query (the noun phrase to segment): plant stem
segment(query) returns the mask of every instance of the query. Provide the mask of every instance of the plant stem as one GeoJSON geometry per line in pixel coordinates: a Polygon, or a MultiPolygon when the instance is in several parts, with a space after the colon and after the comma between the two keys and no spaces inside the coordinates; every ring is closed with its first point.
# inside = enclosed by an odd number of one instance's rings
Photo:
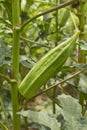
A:
{"type": "Polygon", "coordinates": [[[1,126],[3,130],[10,130],[3,124],[0,120],[0,126],[1,126]]]}
{"type": "MultiPolygon", "coordinates": [[[[58,26],[58,10],[56,10],[56,14],[55,18],[56,24],[56,39],[55,46],[57,46],[58,38],[58,31],[59,33],[58,26]]],[[[56,4],[59,4],[59,0],[56,0],[56,4]]]]}
{"type": "Polygon", "coordinates": [[[19,50],[20,44],[19,46],[20,40],[20,33],[18,29],[19,23],[20,25],[20,0],[12,0],[12,17],[13,33],[13,43],[12,58],[12,69],[13,77],[17,82],[17,83],[12,85],[11,90],[12,101],[13,115],[13,129],[16,130],[20,130],[20,117],[21,116],[17,115],[18,108],[19,110],[19,106],[18,91],[18,82],[19,66],[19,50]]]}
{"type": "MultiPolygon", "coordinates": [[[[57,113],[56,112],[56,104],[54,100],[53,101],[53,105],[52,103],[53,107],[53,114],[57,113]]],[[[56,96],[56,93],[57,87],[54,87],[53,90],[53,97],[55,100],[56,96]]]]}
{"type": "MultiPolygon", "coordinates": [[[[78,8],[78,12],[79,16],[78,14],[79,18],[79,23],[80,21],[79,25],[79,29],[81,33],[80,32],[79,39],[82,40],[83,40],[84,29],[85,21],[84,8],[84,4],[86,3],[83,3],[83,0],[80,0],[80,6],[78,8]]],[[[84,52],[85,51],[81,50],[80,46],[78,46],[78,62],[81,63],[85,63],[86,59],[85,54],[84,56],[84,52]]],[[[83,95],[82,92],[80,92],[79,97],[79,102],[82,106],[82,113],[84,116],[84,108],[85,110],[84,105],[84,100],[85,100],[83,95]]]]}
{"type": "Polygon", "coordinates": [[[28,122],[27,119],[28,121],[27,117],[24,117],[25,125],[25,129],[28,130],[28,122]]]}
{"type": "Polygon", "coordinates": [[[11,79],[7,76],[1,73],[0,72],[0,77],[3,78],[8,81],[8,83],[12,84],[16,83],[16,80],[15,79],[11,79]]]}
{"type": "MultiPolygon", "coordinates": [[[[56,35],[55,46],[57,46],[58,40],[58,31],[59,33],[58,26],[58,10],[56,10],[55,20],[56,24],[56,33],[57,31],[56,35]]],[[[55,99],[56,98],[56,94],[57,88],[56,86],[54,89],[53,87],[53,98],[55,99]]],[[[53,99],[53,112],[55,115],[56,111],[56,105],[53,99]]],[[[59,0],[56,0],[56,5],[60,4],[59,3],[59,0]]]]}
{"type": "MultiPolygon", "coordinates": [[[[83,40],[84,36],[83,37],[84,33],[84,29],[85,21],[84,9],[84,5],[83,0],[80,0],[80,5],[78,9],[78,13],[79,21],[80,22],[79,25],[79,29],[81,33],[80,32],[79,39],[82,40],[83,40]]],[[[84,51],[81,50],[79,45],[78,50],[78,59],[79,63],[85,63],[85,60],[84,51]]]]}

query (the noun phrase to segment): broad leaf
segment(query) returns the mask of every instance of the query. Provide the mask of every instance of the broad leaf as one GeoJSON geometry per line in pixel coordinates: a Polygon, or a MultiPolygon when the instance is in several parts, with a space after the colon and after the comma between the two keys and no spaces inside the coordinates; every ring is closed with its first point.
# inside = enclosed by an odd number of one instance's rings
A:
{"type": "Polygon", "coordinates": [[[78,89],[82,92],[86,94],[87,94],[87,78],[84,74],[80,74],[79,86],[78,89]]]}
{"type": "Polygon", "coordinates": [[[73,98],[73,97],[62,94],[64,95],[60,96],[59,96],[58,100],[59,99],[62,106],[62,113],[65,121],[65,125],[63,126],[65,126],[65,130],[86,130],[87,128],[87,123],[86,125],[87,119],[82,117],[81,110],[82,112],[81,105],[77,102],[79,101],[73,98]]]}
{"type": "Polygon", "coordinates": [[[53,117],[49,115],[45,112],[34,112],[29,110],[27,111],[22,111],[17,114],[19,114],[25,117],[27,117],[33,121],[33,122],[37,123],[42,124],[48,127],[52,130],[60,130],[60,122],[59,124],[55,117],[53,117]]]}

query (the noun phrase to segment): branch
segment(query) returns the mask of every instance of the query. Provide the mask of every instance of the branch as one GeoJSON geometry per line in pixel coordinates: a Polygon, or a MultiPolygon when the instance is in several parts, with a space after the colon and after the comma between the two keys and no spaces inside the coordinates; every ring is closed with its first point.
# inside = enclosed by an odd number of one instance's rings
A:
{"type": "Polygon", "coordinates": [[[0,120],[0,126],[5,130],[9,130],[6,125],[4,125],[0,120]]]}
{"type": "Polygon", "coordinates": [[[4,78],[6,80],[11,84],[13,83],[17,83],[15,79],[11,79],[7,76],[4,75],[0,73],[0,77],[4,78]]]}
{"type": "Polygon", "coordinates": [[[45,93],[51,89],[58,86],[58,85],[63,83],[73,78],[84,71],[85,69],[86,71],[87,67],[83,69],[78,71],[67,78],[65,79],[60,82],[55,83],[55,84],[48,88],[39,93],[32,98],[34,98],[44,93],[45,93]]]}
{"type": "MultiPolygon", "coordinates": [[[[42,44],[42,45],[38,42],[28,39],[24,37],[22,37],[20,38],[30,43],[34,43],[38,45],[39,46],[33,46],[35,47],[39,47],[37,48],[42,47],[51,48],[51,46],[49,46],[42,44]]],[[[27,45],[29,46],[28,43],[27,45]]],[[[32,48],[32,47],[31,46],[31,48],[32,48]]]]}
{"type": "Polygon", "coordinates": [[[75,0],[67,0],[67,2],[63,3],[52,8],[46,11],[39,14],[28,20],[21,26],[20,30],[22,30],[27,24],[31,22],[37,18],[41,16],[52,12],[59,9],[67,6],[75,2],[75,0]]]}

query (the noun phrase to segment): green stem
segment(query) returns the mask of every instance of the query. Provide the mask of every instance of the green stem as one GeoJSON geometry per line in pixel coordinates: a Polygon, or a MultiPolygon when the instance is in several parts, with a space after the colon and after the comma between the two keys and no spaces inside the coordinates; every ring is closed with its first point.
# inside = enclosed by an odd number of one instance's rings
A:
{"type": "MultiPolygon", "coordinates": [[[[59,33],[58,26],[58,10],[56,10],[55,20],[56,24],[56,33],[57,31],[56,36],[55,46],[57,46],[58,38],[58,31],[59,33]]],[[[55,99],[56,98],[56,94],[57,88],[56,86],[54,89],[53,87],[53,98],[55,99]]],[[[56,111],[56,105],[54,101],[53,102],[53,112],[55,115],[56,111]]],[[[56,0],[56,4],[58,5],[59,1],[60,0],[56,0]]]]}
{"type": "MultiPolygon", "coordinates": [[[[85,18],[84,5],[83,0],[80,0],[80,5],[78,9],[79,23],[80,21],[79,25],[79,29],[81,33],[80,34],[79,39],[82,40],[83,40],[84,36],[83,37],[84,33],[84,28],[85,22],[85,18]]],[[[84,51],[81,50],[79,45],[78,50],[78,59],[79,63],[85,63],[86,60],[85,59],[84,51]]]]}
{"type": "Polygon", "coordinates": [[[3,124],[0,120],[0,126],[1,126],[3,130],[10,130],[3,124]]]}
{"type": "Polygon", "coordinates": [[[8,83],[12,84],[16,83],[16,80],[15,79],[11,79],[7,76],[1,73],[0,72],[0,77],[3,78],[8,81],[8,83]]]}
{"type": "Polygon", "coordinates": [[[56,104],[61,107],[59,100],[52,97],[52,95],[51,97],[49,93],[46,93],[46,94],[49,98],[50,99],[56,103],[54,104],[56,104]]]}
{"type": "Polygon", "coordinates": [[[28,130],[29,130],[28,127],[28,121],[27,117],[24,117],[25,125],[25,129],[28,130]]]}
{"type": "Polygon", "coordinates": [[[41,16],[52,12],[67,6],[70,5],[76,1],[74,0],[67,0],[67,2],[63,3],[52,8],[46,11],[39,14],[28,20],[21,26],[21,30],[25,28],[27,25],[28,24],[34,20],[41,16]]]}
{"type": "MultiPolygon", "coordinates": [[[[58,10],[56,10],[56,15],[55,19],[56,23],[56,41],[55,46],[57,46],[58,38],[58,30],[59,32],[58,27],[58,10]]],[[[56,0],[56,4],[60,3],[59,2],[59,0],[56,0]]]]}
{"type": "MultiPolygon", "coordinates": [[[[86,3],[83,3],[83,0],[80,0],[80,6],[78,8],[78,12],[79,16],[78,14],[79,18],[79,23],[80,21],[79,25],[79,29],[81,33],[80,34],[79,39],[82,40],[83,40],[84,36],[83,38],[84,30],[85,21],[85,17],[84,13],[85,15],[84,8],[84,4],[86,3]]],[[[86,59],[85,61],[86,58],[84,54],[84,51],[80,49],[80,46],[78,46],[78,59],[79,63],[85,63],[86,59]]],[[[79,97],[79,101],[82,106],[82,114],[84,114],[84,100],[85,100],[83,95],[80,91],[79,97]]]]}
{"type": "Polygon", "coordinates": [[[71,11],[70,14],[73,24],[75,29],[78,30],[78,28],[75,21],[74,17],[73,16],[71,11]]]}
{"type": "Polygon", "coordinates": [[[20,130],[20,117],[21,116],[17,115],[18,108],[19,110],[19,106],[18,91],[18,82],[19,66],[19,50],[20,44],[19,46],[20,40],[20,33],[18,29],[18,27],[20,23],[20,0],[12,0],[12,17],[13,33],[13,43],[12,58],[12,69],[13,77],[17,82],[17,83],[12,85],[11,90],[12,100],[13,116],[13,129],[16,130],[20,130]]]}
{"type": "MultiPolygon", "coordinates": [[[[53,107],[53,114],[57,113],[56,112],[56,104],[54,100],[53,101],[53,105],[52,103],[53,107]]],[[[53,90],[53,97],[55,100],[56,96],[56,93],[57,87],[54,87],[53,90]]]]}
{"type": "Polygon", "coordinates": [[[81,104],[82,108],[82,115],[86,114],[85,113],[85,109],[84,102],[84,95],[81,91],[80,93],[79,96],[79,103],[81,104]]]}

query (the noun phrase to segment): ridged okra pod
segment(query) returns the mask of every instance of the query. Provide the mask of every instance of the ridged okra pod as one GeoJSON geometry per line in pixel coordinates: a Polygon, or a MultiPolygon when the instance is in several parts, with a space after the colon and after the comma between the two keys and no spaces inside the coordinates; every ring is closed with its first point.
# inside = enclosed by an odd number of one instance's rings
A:
{"type": "Polygon", "coordinates": [[[36,94],[40,87],[46,83],[49,79],[58,73],[65,62],[69,56],[70,56],[74,49],[76,44],[76,41],[78,37],[80,32],[77,30],[75,34],[70,38],[62,43],[56,47],[54,48],[50,51],[38,61],[25,77],[21,83],[19,87],[19,90],[21,94],[25,97],[30,99],[31,98],[36,94]]]}

